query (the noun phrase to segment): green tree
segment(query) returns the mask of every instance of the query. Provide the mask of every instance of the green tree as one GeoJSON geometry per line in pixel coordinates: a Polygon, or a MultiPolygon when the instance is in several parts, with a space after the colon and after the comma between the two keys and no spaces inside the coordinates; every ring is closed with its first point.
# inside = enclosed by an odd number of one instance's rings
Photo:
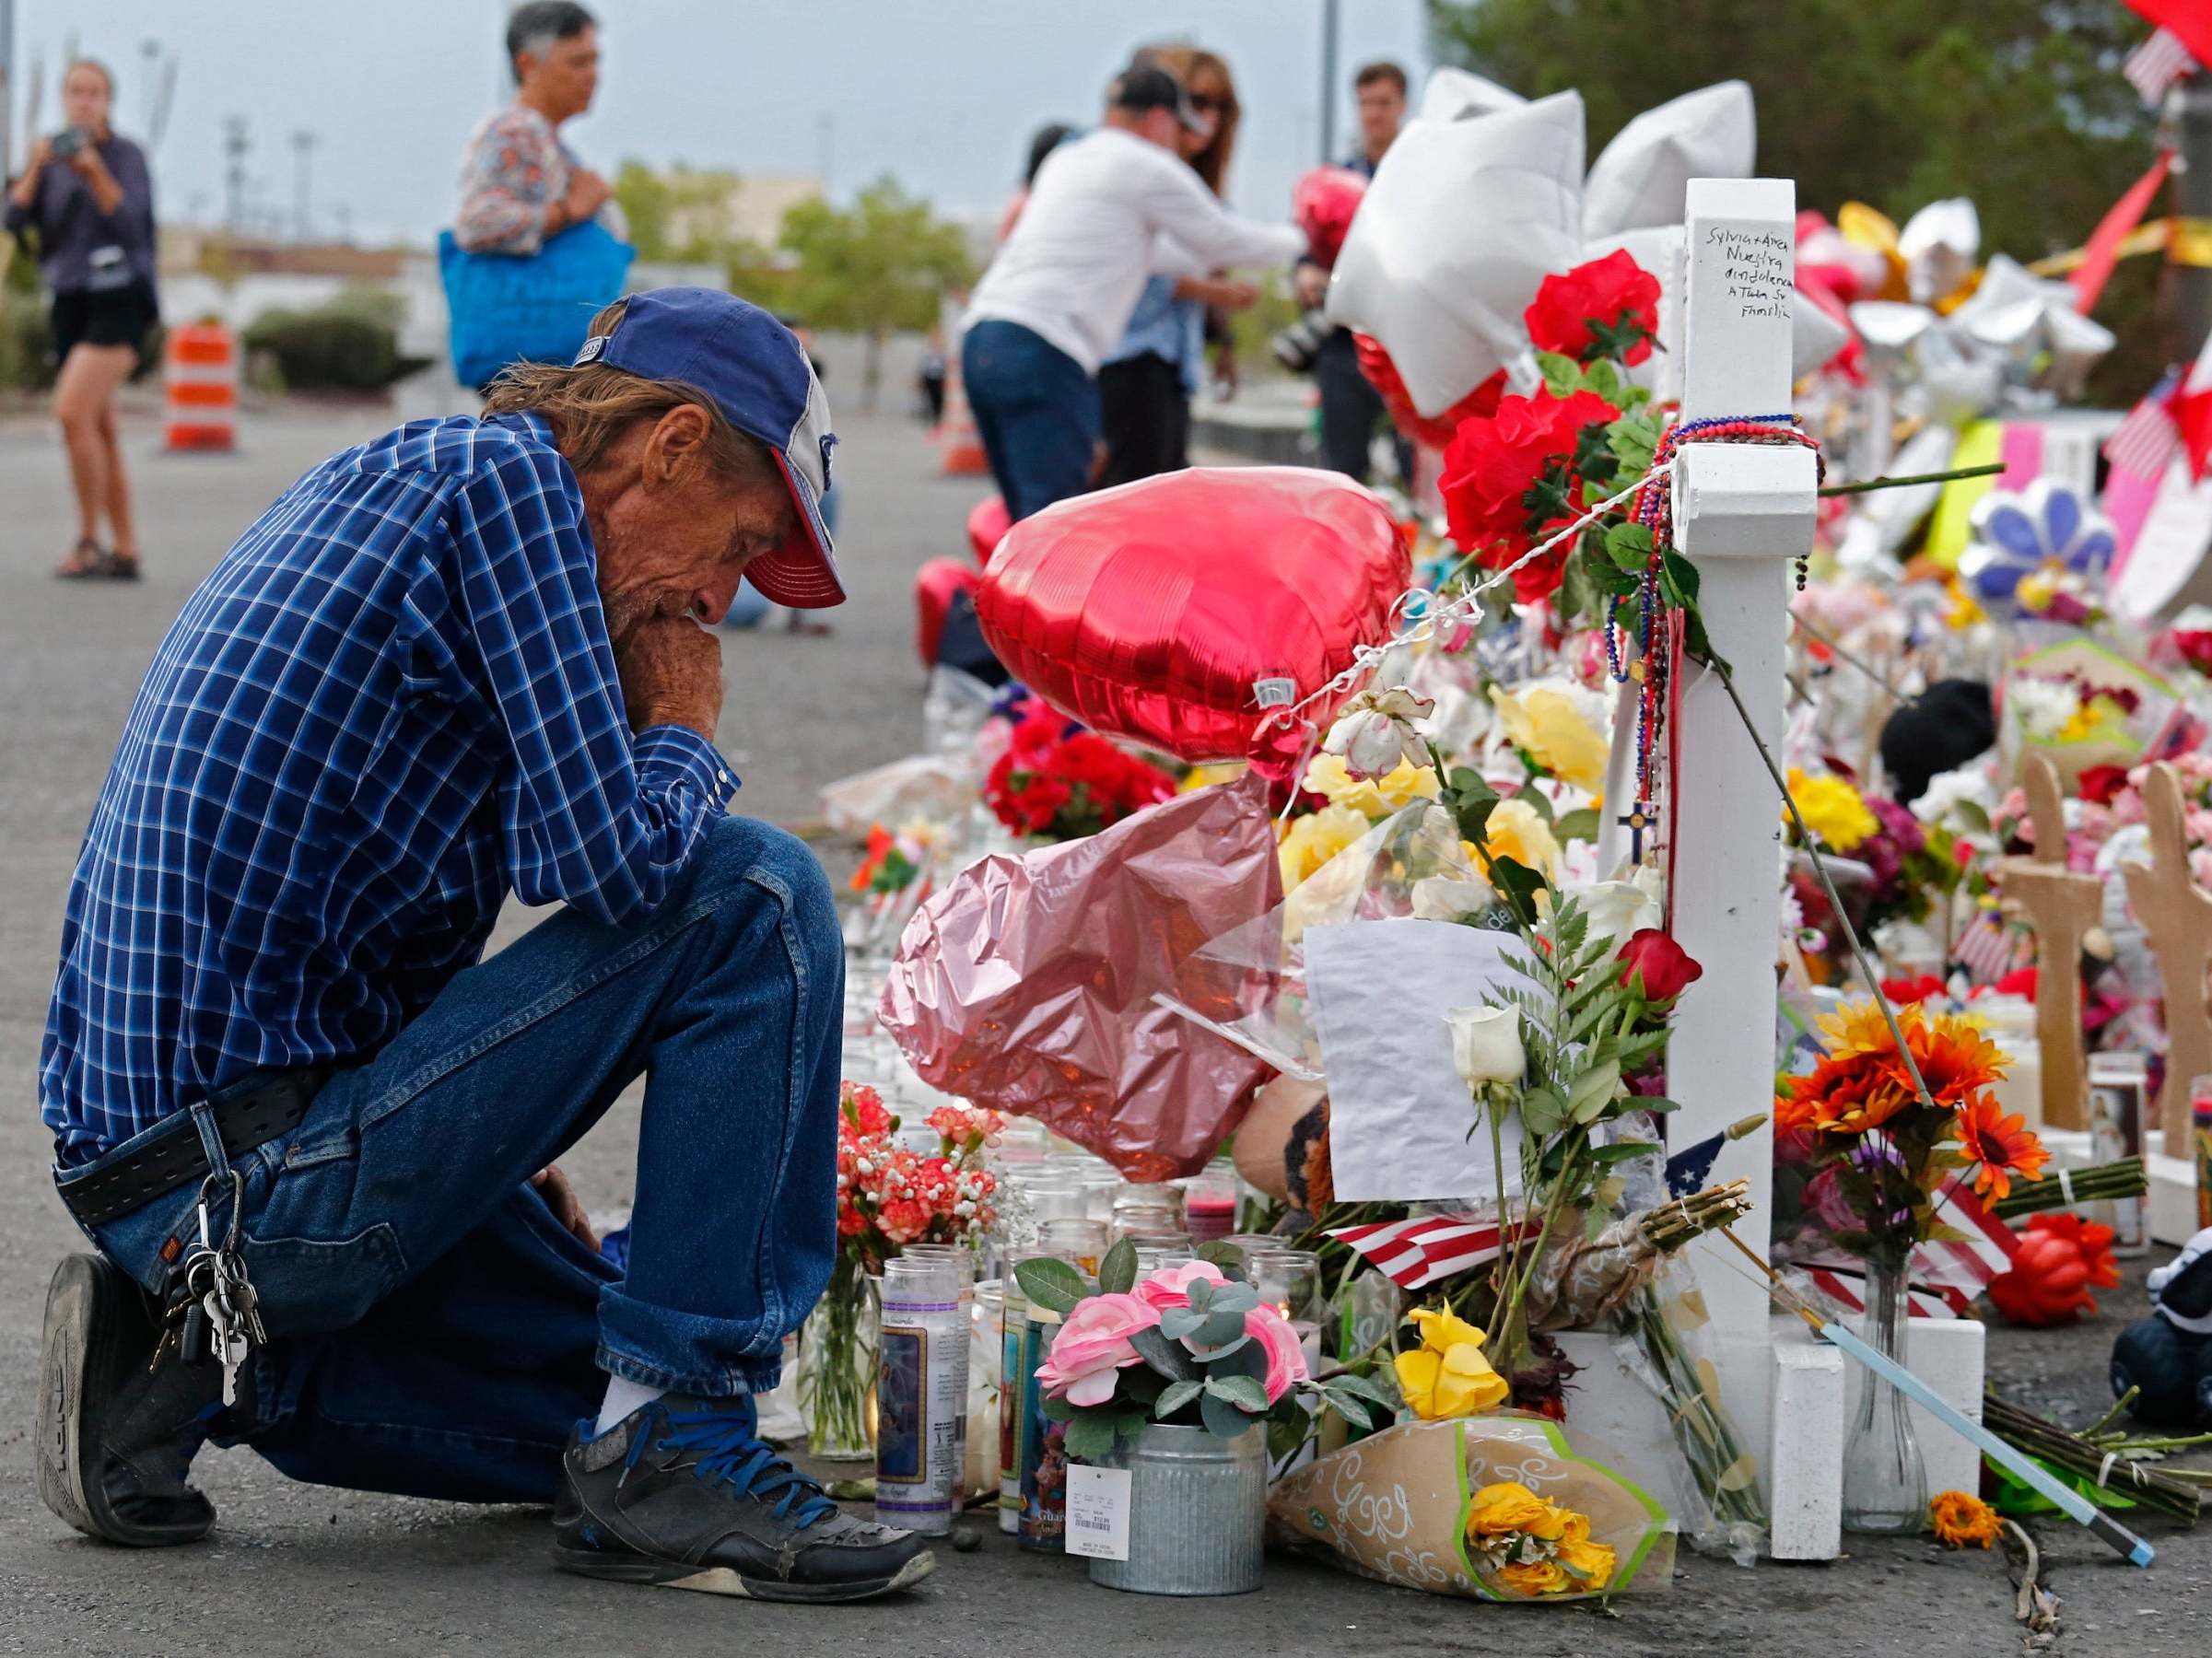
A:
{"type": "Polygon", "coordinates": [[[876,408],[880,386],[882,342],[893,331],[923,330],[934,323],[944,289],[966,285],[974,276],[965,234],[958,226],[936,217],[926,201],[907,196],[887,175],[864,189],[849,207],[837,207],[819,198],[796,204],[785,214],[778,243],[794,263],[780,286],[779,298],[812,328],[862,333],[868,342],[863,376],[863,400],[869,410],[876,408]]]}
{"type": "Polygon", "coordinates": [[[730,264],[755,256],[758,251],[739,238],[723,233],[721,209],[741,185],[738,172],[720,169],[695,169],[680,162],[666,169],[656,169],[635,158],[623,161],[613,182],[613,193],[627,221],[630,238],[641,259],[657,262],[706,262],[730,264]]]}
{"type": "MultiPolygon", "coordinates": [[[[1438,53],[1531,97],[1574,87],[1586,102],[1592,156],[1631,118],[1660,102],[1729,76],[1748,81],[1757,96],[1761,172],[1797,179],[1801,205],[1831,214],[1845,200],[1864,200],[1899,220],[1941,196],[1971,196],[1983,220],[1983,255],[2002,250],[2025,262],[2081,244],[2107,207],[2149,163],[2154,118],[2118,70],[2147,27],[2116,0],[1981,0],[1963,7],[1902,0],[1677,0],[1656,8],[1645,0],[1429,0],[1438,53]]],[[[2140,277],[2112,287],[2100,311],[2126,343],[2150,343],[2138,307],[2149,285],[2140,277]]],[[[2162,353],[2144,349],[2130,377],[2146,384],[2162,353]]]]}

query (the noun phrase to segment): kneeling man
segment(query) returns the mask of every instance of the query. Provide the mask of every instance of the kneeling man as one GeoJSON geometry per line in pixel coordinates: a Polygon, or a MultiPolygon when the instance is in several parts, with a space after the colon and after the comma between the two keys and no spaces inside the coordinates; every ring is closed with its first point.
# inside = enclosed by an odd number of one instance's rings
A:
{"type": "Polygon", "coordinates": [[[842,953],[825,877],[801,843],[724,810],[736,783],[713,745],[723,685],[715,632],[743,575],[780,604],[822,608],[844,598],[819,510],[833,441],[824,396],[796,340],[768,314],[720,292],[668,288],[607,309],[572,367],[519,367],[495,386],[484,417],[415,423],[334,457],[292,485],[227,554],[158,648],[98,803],[72,884],[40,1077],[61,1197],[96,1247],[57,1269],[45,1318],[37,1468],[45,1503],[80,1532],[125,1546],[190,1543],[215,1516],[186,1475],[201,1443],[244,1444],[299,1480],[462,1500],[553,1503],[556,1564],[588,1575],[784,1600],[852,1600],[917,1582],[932,1563],[909,1533],[851,1520],[757,1438],[754,1401],[831,1271],[842,953]],[[554,1162],[639,1074],[647,1078],[627,1270],[603,1258],[554,1162]],[[478,956],[509,893],[563,910],[487,961],[478,956]]]}

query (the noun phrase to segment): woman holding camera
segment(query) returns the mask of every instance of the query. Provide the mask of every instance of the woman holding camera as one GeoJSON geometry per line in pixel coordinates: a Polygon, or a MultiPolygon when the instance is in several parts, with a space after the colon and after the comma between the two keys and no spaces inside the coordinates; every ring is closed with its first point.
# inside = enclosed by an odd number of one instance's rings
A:
{"type": "Polygon", "coordinates": [[[53,412],[62,429],[78,508],[80,537],[55,571],[62,578],[135,579],[140,575],[139,554],[118,437],[115,403],[117,389],[136,368],[148,333],[158,320],[154,216],[149,169],[143,150],[110,128],[112,78],[99,64],[82,59],[70,64],[62,84],[66,129],[36,144],[27,168],[8,191],[4,220],[8,232],[35,229],[43,281],[52,291],[51,333],[59,368],[53,412]],[[107,546],[99,538],[103,517],[113,539],[107,546]]]}

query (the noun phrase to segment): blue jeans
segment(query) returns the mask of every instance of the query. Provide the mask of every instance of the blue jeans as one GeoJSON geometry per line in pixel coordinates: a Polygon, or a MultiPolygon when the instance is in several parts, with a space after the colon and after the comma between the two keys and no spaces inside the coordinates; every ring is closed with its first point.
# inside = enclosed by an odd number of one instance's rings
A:
{"type": "Polygon", "coordinates": [[[993,476],[1014,522],[1057,502],[1086,492],[1102,419],[1097,384],[1076,361],[1027,327],[993,318],[969,327],[963,342],[963,383],[993,476]]]}
{"type": "MultiPolygon", "coordinates": [[[[836,1252],[834,1178],[844,960],[828,882],[812,853],[792,836],[748,819],[718,822],[661,910],[642,927],[614,929],[564,909],[483,963],[464,971],[372,1061],[330,1080],[296,1129],[242,1156],[244,1259],[272,1338],[241,1379],[241,1403],[212,1424],[217,1443],[250,1445],[285,1474],[316,1483],[464,1500],[552,1501],[570,1427],[596,1410],[608,1372],[649,1385],[708,1396],[764,1391],[778,1380],[782,1337],[800,1324],[826,1283],[836,1252]],[[527,1180],[583,1134],[641,1072],[647,1079],[626,1275],[568,1233],[527,1180]]],[[[162,1284],[166,1240],[196,1241],[196,1188],[185,1188],[94,1230],[100,1250],[150,1290],[162,1284]]]]}

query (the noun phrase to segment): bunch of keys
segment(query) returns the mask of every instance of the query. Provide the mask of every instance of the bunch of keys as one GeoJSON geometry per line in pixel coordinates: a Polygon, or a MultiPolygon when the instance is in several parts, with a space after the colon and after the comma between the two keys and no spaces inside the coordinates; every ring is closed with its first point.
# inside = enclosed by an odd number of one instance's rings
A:
{"type": "Polygon", "coordinates": [[[223,1367],[223,1405],[235,1404],[238,1370],[252,1348],[266,1345],[267,1336],[256,1308],[258,1297],[248,1279],[239,1250],[243,1185],[233,1172],[229,1176],[232,1199],[230,1224],[220,1246],[216,1244],[209,1219],[208,1194],[219,1176],[212,1175],[203,1186],[197,1208],[199,1243],[183,1264],[184,1306],[178,1337],[180,1357],[186,1364],[198,1364],[213,1357],[223,1367]]]}

